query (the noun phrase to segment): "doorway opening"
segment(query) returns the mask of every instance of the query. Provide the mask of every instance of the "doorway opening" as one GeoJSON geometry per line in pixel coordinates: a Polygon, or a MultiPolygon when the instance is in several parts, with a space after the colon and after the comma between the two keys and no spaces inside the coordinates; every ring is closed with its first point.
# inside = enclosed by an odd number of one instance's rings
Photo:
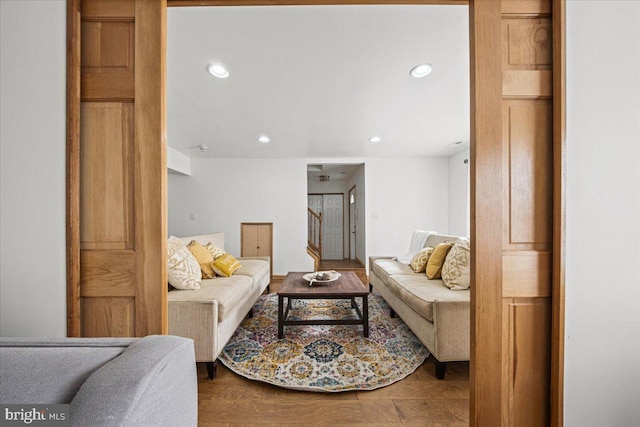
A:
{"type": "Polygon", "coordinates": [[[355,164],[313,163],[307,165],[308,233],[308,250],[317,262],[318,268],[337,269],[345,268],[352,269],[362,269],[364,275],[365,243],[365,224],[364,217],[365,195],[364,178],[365,164],[355,164]]]}

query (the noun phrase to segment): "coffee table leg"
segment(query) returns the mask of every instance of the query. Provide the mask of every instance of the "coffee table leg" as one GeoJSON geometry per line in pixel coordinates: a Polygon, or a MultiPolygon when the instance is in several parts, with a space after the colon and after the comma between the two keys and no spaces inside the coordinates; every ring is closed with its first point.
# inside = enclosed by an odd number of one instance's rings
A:
{"type": "Polygon", "coordinates": [[[283,303],[284,297],[279,295],[278,298],[278,339],[282,339],[284,334],[283,335],[284,329],[283,321],[284,319],[284,310],[283,303]]]}
{"type": "Polygon", "coordinates": [[[369,296],[365,295],[361,298],[363,298],[363,305],[362,309],[363,317],[363,336],[368,338],[369,336],[369,332],[368,311],[368,297],[369,296]]]}
{"type": "Polygon", "coordinates": [[[351,307],[355,309],[356,308],[356,304],[355,297],[352,297],[351,300],[351,307]]]}

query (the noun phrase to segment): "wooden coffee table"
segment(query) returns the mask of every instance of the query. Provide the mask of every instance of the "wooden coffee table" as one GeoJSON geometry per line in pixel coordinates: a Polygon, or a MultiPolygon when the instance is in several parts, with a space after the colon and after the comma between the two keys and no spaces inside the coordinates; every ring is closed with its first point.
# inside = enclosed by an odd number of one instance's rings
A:
{"type": "Polygon", "coordinates": [[[369,337],[368,310],[368,290],[354,272],[342,272],[340,278],[335,281],[324,284],[315,284],[309,287],[309,282],[303,279],[304,272],[289,272],[278,292],[278,339],[282,339],[284,335],[284,326],[295,325],[363,325],[363,337],[369,337]],[[350,299],[359,319],[341,319],[287,320],[292,301],[298,299],[350,299]],[[362,297],[362,310],[361,312],[355,301],[357,297],[362,297]],[[285,307],[285,299],[288,300],[285,307]]]}

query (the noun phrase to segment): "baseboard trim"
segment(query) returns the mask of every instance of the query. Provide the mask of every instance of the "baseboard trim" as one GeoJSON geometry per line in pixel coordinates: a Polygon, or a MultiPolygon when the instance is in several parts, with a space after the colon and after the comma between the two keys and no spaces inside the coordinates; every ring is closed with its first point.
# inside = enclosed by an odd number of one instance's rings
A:
{"type": "Polygon", "coordinates": [[[271,278],[272,281],[284,281],[284,280],[286,277],[286,275],[272,275],[271,278]]]}

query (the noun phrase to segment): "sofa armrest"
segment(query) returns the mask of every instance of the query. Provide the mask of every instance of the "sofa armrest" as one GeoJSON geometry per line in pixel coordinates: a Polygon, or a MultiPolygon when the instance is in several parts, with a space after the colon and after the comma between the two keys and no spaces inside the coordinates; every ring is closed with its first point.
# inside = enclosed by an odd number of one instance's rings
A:
{"type": "Polygon", "coordinates": [[[433,315],[435,335],[435,350],[438,360],[442,362],[451,361],[470,360],[470,301],[466,300],[444,301],[435,300],[433,304],[433,315]]]}
{"type": "Polygon", "coordinates": [[[218,355],[217,351],[218,333],[218,303],[215,299],[210,301],[168,301],[168,330],[169,334],[192,339],[194,341],[195,355],[196,362],[210,362],[215,361],[218,355]]]}
{"type": "Polygon", "coordinates": [[[376,260],[383,259],[391,259],[395,260],[398,258],[394,256],[370,256],[369,259],[369,271],[372,271],[373,264],[376,260]]]}
{"type": "Polygon", "coordinates": [[[70,410],[72,426],[139,426],[143,425],[166,426],[196,426],[198,409],[197,382],[196,366],[194,360],[193,341],[173,336],[148,336],[133,343],[119,356],[104,365],[87,378],[72,401],[70,410]]]}

